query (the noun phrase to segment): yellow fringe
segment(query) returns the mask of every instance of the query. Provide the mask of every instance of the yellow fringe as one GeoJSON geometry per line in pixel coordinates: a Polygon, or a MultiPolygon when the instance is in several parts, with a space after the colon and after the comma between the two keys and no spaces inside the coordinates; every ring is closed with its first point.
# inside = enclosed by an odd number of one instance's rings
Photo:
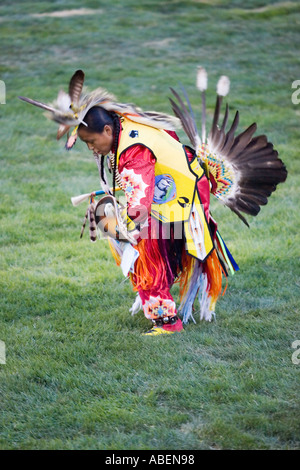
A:
{"type": "Polygon", "coordinates": [[[109,237],[108,240],[109,245],[113,258],[114,258],[117,265],[118,266],[122,265],[121,264],[121,258],[119,254],[117,252],[115,248],[113,243],[109,237]]]}
{"type": "Polygon", "coordinates": [[[179,275],[179,281],[180,285],[179,289],[180,301],[181,302],[185,295],[188,289],[190,280],[191,277],[194,269],[195,262],[195,258],[194,258],[188,254],[186,250],[184,248],[182,256],[182,263],[183,269],[181,273],[179,275]]]}

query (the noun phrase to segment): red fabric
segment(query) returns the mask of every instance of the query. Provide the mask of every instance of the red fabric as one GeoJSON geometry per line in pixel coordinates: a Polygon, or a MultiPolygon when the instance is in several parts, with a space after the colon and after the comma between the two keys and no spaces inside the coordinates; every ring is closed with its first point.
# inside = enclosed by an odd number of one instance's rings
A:
{"type": "Polygon", "coordinates": [[[163,286],[162,284],[159,289],[141,290],[139,290],[140,297],[142,301],[143,305],[146,301],[149,301],[151,296],[158,298],[159,297],[163,299],[173,300],[173,298],[169,290],[169,286],[167,285],[163,286]]]}
{"type": "Polygon", "coordinates": [[[198,192],[200,196],[201,202],[203,206],[207,221],[209,222],[210,218],[210,214],[209,210],[210,206],[210,187],[209,182],[204,174],[200,180],[199,180],[197,184],[198,192]]]}
{"type": "Polygon", "coordinates": [[[134,145],[125,151],[121,156],[118,168],[120,175],[124,169],[132,170],[137,174],[141,176],[143,181],[147,186],[145,190],[145,197],[140,199],[140,204],[133,207],[128,203],[127,209],[129,217],[136,222],[143,221],[150,212],[154,192],[155,180],[155,158],[150,150],[142,145],[134,145]]]}
{"type": "Polygon", "coordinates": [[[166,132],[176,140],[179,142],[180,141],[178,136],[175,131],[167,130],[164,131],[166,132]]]}

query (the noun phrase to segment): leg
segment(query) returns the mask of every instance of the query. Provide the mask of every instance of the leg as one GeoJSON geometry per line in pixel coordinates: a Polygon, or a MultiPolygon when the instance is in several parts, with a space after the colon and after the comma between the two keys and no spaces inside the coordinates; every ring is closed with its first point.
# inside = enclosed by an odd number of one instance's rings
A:
{"type": "Polygon", "coordinates": [[[134,270],[135,272],[131,279],[135,288],[139,293],[141,300],[145,317],[151,321],[156,335],[159,331],[170,332],[180,331],[183,329],[181,320],[177,316],[176,305],[170,293],[170,289],[178,272],[178,268],[175,262],[176,259],[175,254],[174,245],[171,238],[162,233],[162,227],[157,221],[149,220],[148,230],[151,236],[141,239],[137,246],[139,253],[139,257],[136,261],[134,270]]]}
{"type": "Polygon", "coordinates": [[[157,330],[157,328],[162,329],[166,332],[172,333],[177,331],[181,331],[183,328],[181,320],[177,316],[176,305],[169,291],[169,288],[154,290],[151,289],[146,291],[140,290],[139,293],[142,303],[145,317],[151,321],[154,328],[145,334],[160,334],[163,332],[157,330]]]}

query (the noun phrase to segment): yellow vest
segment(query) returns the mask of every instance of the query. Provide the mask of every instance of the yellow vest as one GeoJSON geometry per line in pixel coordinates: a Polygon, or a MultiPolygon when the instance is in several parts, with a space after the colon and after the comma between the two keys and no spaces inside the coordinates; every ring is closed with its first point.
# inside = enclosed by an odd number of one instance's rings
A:
{"type": "Polygon", "coordinates": [[[203,176],[204,171],[196,157],[190,164],[183,145],[172,137],[165,131],[130,121],[126,119],[121,119],[122,130],[117,152],[117,165],[118,165],[121,154],[133,145],[143,145],[151,151],[156,159],[155,168],[155,184],[153,201],[151,207],[151,215],[164,223],[183,222],[186,240],[186,250],[193,256],[202,261],[209,255],[213,248],[213,243],[196,185],[198,179],[203,176]]]}

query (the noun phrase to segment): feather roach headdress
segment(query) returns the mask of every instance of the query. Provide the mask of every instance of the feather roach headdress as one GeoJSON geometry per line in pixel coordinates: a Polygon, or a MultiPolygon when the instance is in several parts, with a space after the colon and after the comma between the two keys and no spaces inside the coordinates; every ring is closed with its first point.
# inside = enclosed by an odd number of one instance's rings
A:
{"type": "Polygon", "coordinates": [[[196,152],[197,156],[204,166],[211,183],[211,192],[241,218],[246,225],[249,225],[241,212],[256,216],[260,210],[260,206],[267,204],[268,198],[276,188],[277,184],[286,180],[287,172],[284,164],[278,157],[278,153],[265,135],[253,136],[257,128],[256,122],[249,126],[246,130],[235,136],[239,121],[239,115],[238,110],[229,129],[226,131],[229,113],[227,104],[222,122],[219,126],[220,111],[223,98],[228,94],[230,86],[229,78],[223,75],[219,80],[217,86],[217,97],[211,129],[206,139],[206,116],[205,93],[207,86],[207,75],[205,69],[199,66],[196,85],[202,95],[202,138],[200,138],[192,108],[185,90],[183,88],[186,104],[175,90],[171,90],[177,102],[170,100],[175,115],[180,119],[183,128],[196,152]]]}
{"type": "Polygon", "coordinates": [[[58,140],[65,134],[70,131],[71,127],[75,128],[67,142],[66,148],[69,149],[75,144],[77,137],[77,128],[80,123],[86,125],[84,119],[88,111],[95,106],[99,106],[108,111],[114,112],[119,115],[131,120],[137,122],[156,128],[172,130],[180,126],[179,120],[166,114],[154,112],[144,112],[139,108],[131,104],[118,103],[115,97],[102,88],[98,88],[90,93],[84,94],[82,92],[85,76],[83,70],[77,70],[70,80],[68,93],[61,90],[58,94],[57,99],[53,105],[48,105],[38,101],[25,97],[19,96],[20,99],[43,109],[47,112],[47,116],[59,124],[57,135],[58,140]]]}

